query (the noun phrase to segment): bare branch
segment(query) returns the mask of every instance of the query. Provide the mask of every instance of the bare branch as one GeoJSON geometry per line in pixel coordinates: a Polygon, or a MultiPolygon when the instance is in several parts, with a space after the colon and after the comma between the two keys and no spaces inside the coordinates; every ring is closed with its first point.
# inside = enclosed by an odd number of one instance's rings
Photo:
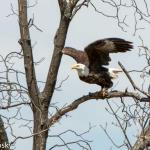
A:
{"type": "Polygon", "coordinates": [[[132,147],[131,143],[127,135],[126,131],[123,127],[119,119],[118,118],[117,114],[115,113],[112,107],[108,101],[107,99],[107,103],[109,107],[113,113],[114,117],[115,115],[115,119],[116,119],[123,134],[127,142],[129,148],[133,148],[132,147]]]}
{"type": "Polygon", "coordinates": [[[69,76],[69,75],[64,79],[60,82],[60,83],[55,89],[59,91],[62,90],[59,88],[61,88],[64,82],[68,80],[69,76]]]}
{"type": "Polygon", "coordinates": [[[134,89],[135,89],[142,93],[148,97],[149,97],[149,94],[146,92],[137,87],[133,80],[132,80],[130,76],[124,67],[119,61],[118,63],[128,78],[132,85],[134,89]]]}
{"type": "Polygon", "coordinates": [[[0,106],[0,109],[7,109],[15,107],[22,105],[31,105],[31,102],[23,102],[21,103],[20,103],[12,105],[4,106],[0,106]]]}
{"type": "Polygon", "coordinates": [[[125,91],[126,92],[116,91],[111,91],[113,92],[109,92],[108,95],[109,96],[103,97],[103,95],[98,92],[93,93],[89,93],[89,94],[78,99],[74,101],[70,104],[69,105],[64,107],[56,112],[56,114],[55,114],[50,118],[48,122],[48,126],[52,126],[54,123],[58,122],[59,119],[67,113],[74,110],[75,109],[77,109],[79,105],[89,100],[95,99],[99,100],[98,99],[104,100],[105,98],[110,99],[110,98],[125,97],[130,97],[135,99],[139,101],[141,100],[141,98],[138,93],[129,92],[125,91]]]}
{"type": "Polygon", "coordinates": [[[102,126],[101,124],[100,126],[103,130],[107,136],[108,138],[116,148],[120,148],[124,146],[124,144],[120,145],[117,144],[119,143],[115,143],[115,142],[112,137],[111,137],[107,131],[107,128],[102,126]]]}

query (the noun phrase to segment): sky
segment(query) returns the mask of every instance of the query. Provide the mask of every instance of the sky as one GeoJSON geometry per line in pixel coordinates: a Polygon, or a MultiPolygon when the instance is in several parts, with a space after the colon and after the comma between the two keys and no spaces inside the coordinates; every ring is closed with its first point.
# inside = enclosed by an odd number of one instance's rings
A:
{"type": "MultiPolygon", "coordinates": [[[[95,40],[110,37],[119,37],[134,42],[134,50],[130,52],[123,54],[112,55],[112,61],[110,65],[112,67],[118,67],[118,61],[121,61],[129,70],[136,69],[141,70],[145,61],[138,57],[138,45],[140,44],[139,35],[141,35],[148,47],[148,36],[150,31],[146,29],[139,32],[134,36],[134,28],[133,24],[134,22],[132,10],[125,10],[119,13],[122,15],[129,12],[127,20],[130,26],[125,29],[129,32],[123,32],[117,25],[116,20],[102,16],[101,14],[96,13],[92,7],[85,7],[80,10],[71,22],[67,36],[65,46],[70,46],[78,49],[82,49],[91,42],[95,40]]],[[[94,142],[91,142],[92,150],[97,150],[100,148],[104,150],[109,150],[112,145],[113,150],[117,150],[108,139],[106,135],[100,127],[99,125],[104,125],[108,124],[108,131],[114,138],[116,142],[121,144],[121,140],[123,140],[123,136],[119,129],[115,128],[112,124],[114,117],[107,113],[106,108],[108,108],[106,101],[99,101],[93,100],[81,105],[77,110],[69,113],[69,117],[63,117],[60,122],[51,129],[49,133],[51,135],[70,129],[82,132],[88,129],[89,123],[94,126],[95,126],[86,137],[94,142]]],[[[38,4],[36,6],[29,9],[29,18],[34,17],[34,22],[43,32],[38,31],[34,28],[30,28],[31,34],[32,44],[35,44],[33,51],[35,61],[38,61],[43,58],[45,59],[40,65],[36,66],[36,71],[38,80],[45,81],[53,50],[53,38],[58,27],[60,15],[58,7],[57,0],[38,0],[38,4]]],[[[99,87],[95,85],[90,85],[79,80],[78,77],[77,72],[71,70],[71,65],[76,62],[71,58],[67,56],[63,56],[60,67],[58,77],[57,85],[69,75],[68,79],[62,86],[60,91],[55,91],[52,103],[56,103],[60,107],[70,103],[74,100],[91,92],[99,91],[99,87]]],[[[12,15],[11,7],[11,3],[14,10],[17,11],[17,1],[11,0],[5,0],[1,6],[0,4],[0,22],[1,26],[0,31],[0,55],[5,55],[9,52],[14,51],[19,51],[20,49],[18,42],[20,36],[19,33],[18,19],[16,15],[12,15]]],[[[130,84],[125,75],[122,74],[117,81],[113,83],[118,85],[113,88],[123,90],[128,87],[131,88],[130,84]]],[[[15,147],[16,150],[32,149],[32,139],[25,140],[18,140],[15,147]]],[[[17,135],[29,135],[29,132],[22,128],[15,127],[15,131],[17,135]]],[[[23,115],[28,118],[32,117],[30,109],[25,107],[22,111],[23,115]]],[[[54,143],[55,145],[58,140],[56,139],[48,139],[47,150],[54,143]]],[[[108,13],[113,13],[115,10],[106,6],[102,9],[108,13]]],[[[137,74],[132,76],[136,78],[136,84],[141,85],[140,78],[137,74]]],[[[16,64],[16,67],[23,69],[22,62],[16,64]]],[[[95,0],[92,1],[97,5],[97,8],[101,8],[101,5],[95,0]]],[[[134,134],[137,130],[136,128],[130,136],[134,139],[134,134]]],[[[36,2],[33,0],[29,0],[31,5],[36,2]]],[[[41,83],[39,86],[41,90],[43,86],[41,83]]],[[[64,138],[71,138],[71,134],[64,138]]],[[[144,5],[140,2],[140,8],[144,5]]],[[[149,25],[144,24],[146,28],[149,25]]],[[[9,111],[10,114],[14,112],[9,111]]],[[[7,113],[0,111],[4,114],[7,113]]],[[[127,0],[128,4],[129,0],[127,0]]]]}

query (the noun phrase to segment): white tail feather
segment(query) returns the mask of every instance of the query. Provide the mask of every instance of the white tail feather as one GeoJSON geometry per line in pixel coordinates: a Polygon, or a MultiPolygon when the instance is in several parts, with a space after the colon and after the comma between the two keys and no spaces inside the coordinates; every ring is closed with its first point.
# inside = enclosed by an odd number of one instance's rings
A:
{"type": "Polygon", "coordinates": [[[110,75],[112,78],[113,79],[114,79],[118,78],[118,74],[124,71],[120,70],[122,69],[114,68],[108,68],[108,71],[110,75]]]}

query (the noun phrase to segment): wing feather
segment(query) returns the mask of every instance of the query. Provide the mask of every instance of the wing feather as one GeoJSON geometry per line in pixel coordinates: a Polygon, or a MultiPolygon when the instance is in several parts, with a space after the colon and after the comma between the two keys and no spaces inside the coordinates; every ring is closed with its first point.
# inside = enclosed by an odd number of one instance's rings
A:
{"type": "Polygon", "coordinates": [[[114,53],[130,51],[133,48],[132,43],[132,42],[124,40],[125,39],[115,38],[105,38],[107,39],[98,40],[90,44],[84,49],[88,56],[90,64],[90,67],[93,68],[95,67],[96,68],[97,66],[108,65],[111,60],[110,56],[109,58],[109,53],[114,53]]]}

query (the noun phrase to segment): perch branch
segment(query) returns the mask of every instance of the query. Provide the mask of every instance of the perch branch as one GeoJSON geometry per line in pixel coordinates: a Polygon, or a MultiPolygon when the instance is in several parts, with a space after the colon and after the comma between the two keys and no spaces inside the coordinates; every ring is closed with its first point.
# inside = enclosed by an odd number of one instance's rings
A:
{"type": "Polygon", "coordinates": [[[130,97],[135,99],[139,101],[142,99],[139,95],[138,93],[129,92],[125,91],[126,92],[118,91],[111,91],[111,93],[110,91],[106,97],[105,97],[101,94],[99,92],[91,93],[87,94],[89,95],[83,96],[81,97],[76,100],[75,100],[70,104],[64,107],[59,110],[50,118],[48,122],[48,126],[52,126],[55,123],[59,121],[59,119],[67,113],[74,110],[78,108],[79,105],[89,100],[95,99],[100,100],[104,100],[106,98],[108,99],[122,97],[130,97]]]}

